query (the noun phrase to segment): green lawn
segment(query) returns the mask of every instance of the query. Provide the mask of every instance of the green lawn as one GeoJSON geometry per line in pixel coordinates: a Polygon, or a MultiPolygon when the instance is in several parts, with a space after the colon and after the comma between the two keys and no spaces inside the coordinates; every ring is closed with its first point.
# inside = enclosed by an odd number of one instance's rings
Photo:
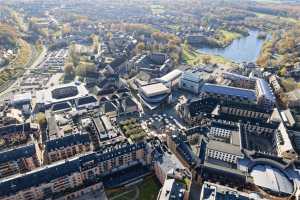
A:
{"type": "Polygon", "coordinates": [[[224,30],[220,30],[220,32],[223,36],[222,40],[221,42],[225,44],[228,44],[232,42],[233,40],[241,38],[242,36],[241,34],[234,32],[232,32],[224,30]]]}
{"type": "MultiPolygon", "coordinates": [[[[134,190],[130,191],[126,191],[128,192],[121,194],[123,195],[113,199],[116,200],[131,200],[135,197],[136,191],[137,190],[134,190]]],[[[117,193],[115,194],[119,194],[121,193],[117,193]]]]}
{"type": "Polygon", "coordinates": [[[156,177],[151,177],[144,181],[139,185],[140,193],[139,200],[156,200],[158,194],[161,187],[161,186],[156,177]]]}
{"type": "Polygon", "coordinates": [[[187,45],[186,44],[183,48],[183,52],[182,57],[184,62],[190,65],[195,65],[195,62],[199,56],[196,52],[189,49],[187,45]]]}
{"type": "Polygon", "coordinates": [[[122,198],[127,195],[125,194],[132,192],[130,191],[134,189],[130,188],[130,189],[128,188],[126,189],[119,189],[116,191],[112,191],[114,192],[109,191],[108,190],[107,195],[109,199],[119,200],[123,200],[126,198],[122,198]],[[119,196],[121,197],[116,197],[119,196]],[[121,194],[123,195],[120,195],[121,194]]]}
{"type": "Polygon", "coordinates": [[[106,191],[108,196],[108,199],[117,200],[134,200],[138,192],[139,194],[137,200],[156,200],[159,191],[161,187],[160,183],[159,182],[154,175],[150,177],[148,177],[143,181],[135,185],[128,188],[123,188],[111,191],[106,191]]]}
{"type": "Polygon", "coordinates": [[[215,64],[213,63],[224,65],[233,66],[233,63],[229,60],[228,60],[221,56],[215,55],[211,55],[198,52],[195,50],[190,48],[186,45],[184,45],[183,49],[182,58],[185,63],[192,66],[195,66],[203,64],[205,59],[209,59],[209,62],[215,64]]]}

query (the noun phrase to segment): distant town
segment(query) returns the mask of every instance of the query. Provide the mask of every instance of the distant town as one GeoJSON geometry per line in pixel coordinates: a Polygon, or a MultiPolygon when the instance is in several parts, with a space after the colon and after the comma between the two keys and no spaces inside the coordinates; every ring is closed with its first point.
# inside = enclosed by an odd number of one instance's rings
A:
{"type": "Polygon", "coordinates": [[[228,200],[300,200],[300,1],[279,0],[217,0],[211,1],[197,0],[0,0],[0,200],[228,200]]]}

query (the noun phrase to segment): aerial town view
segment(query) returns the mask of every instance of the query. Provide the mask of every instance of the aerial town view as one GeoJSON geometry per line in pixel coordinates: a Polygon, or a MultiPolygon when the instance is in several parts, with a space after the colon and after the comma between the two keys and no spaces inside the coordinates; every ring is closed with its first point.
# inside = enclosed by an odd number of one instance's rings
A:
{"type": "Polygon", "coordinates": [[[300,200],[300,0],[0,0],[0,200],[300,200]]]}

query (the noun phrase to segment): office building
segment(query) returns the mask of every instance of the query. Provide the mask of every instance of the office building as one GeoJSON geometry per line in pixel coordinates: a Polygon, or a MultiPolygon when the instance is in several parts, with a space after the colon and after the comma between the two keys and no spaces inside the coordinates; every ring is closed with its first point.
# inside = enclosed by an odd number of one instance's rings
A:
{"type": "Polygon", "coordinates": [[[187,70],[185,71],[184,71],[180,79],[179,86],[180,89],[188,91],[195,94],[199,94],[201,88],[207,78],[206,76],[207,76],[205,72],[201,72],[197,70],[187,70]]]}
{"type": "Polygon", "coordinates": [[[257,100],[256,98],[256,94],[255,90],[240,88],[228,86],[219,85],[207,83],[206,83],[202,86],[201,91],[201,97],[207,97],[216,98],[220,100],[226,101],[233,102],[248,104],[256,104],[257,100]]]}
{"type": "Polygon", "coordinates": [[[152,83],[154,84],[150,84],[140,87],[139,91],[139,95],[142,102],[145,106],[151,110],[153,110],[160,106],[163,103],[169,100],[168,99],[168,98],[171,94],[171,89],[161,83],[152,83]]]}
{"type": "Polygon", "coordinates": [[[174,70],[165,75],[161,77],[156,79],[158,81],[165,84],[166,85],[170,88],[172,88],[178,85],[180,81],[180,77],[181,77],[183,72],[181,70],[177,69],[174,70]]]}
{"type": "Polygon", "coordinates": [[[202,184],[201,195],[200,200],[221,200],[225,199],[236,200],[264,200],[258,194],[254,193],[250,193],[242,192],[232,188],[217,184],[209,182],[204,182],[203,186],[202,184]]]}

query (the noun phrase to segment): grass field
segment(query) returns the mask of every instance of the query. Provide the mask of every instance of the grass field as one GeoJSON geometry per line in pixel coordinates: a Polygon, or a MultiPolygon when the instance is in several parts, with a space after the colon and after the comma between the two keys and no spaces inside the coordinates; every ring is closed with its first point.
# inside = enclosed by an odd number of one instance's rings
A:
{"type": "Polygon", "coordinates": [[[115,195],[109,197],[109,199],[118,200],[130,200],[134,199],[136,194],[136,190],[134,188],[131,190],[127,190],[129,191],[123,190],[122,190],[117,193],[115,193],[115,195]],[[121,195],[121,196],[118,195],[122,194],[121,195]]]}
{"type": "Polygon", "coordinates": [[[113,200],[156,200],[159,191],[161,187],[160,183],[158,181],[155,176],[151,176],[146,178],[141,182],[133,186],[127,188],[123,188],[111,191],[107,191],[107,193],[108,199],[113,200]]]}
{"type": "Polygon", "coordinates": [[[230,60],[226,60],[226,59],[220,56],[215,55],[211,55],[198,52],[195,50],[190,48],[186,45],[184,45],[183,50],[182,58],[185,63],[192,66],[196,66],[198,65],[205,64],[206,61],[209,60],[209,62],[213,64],[230,65],[232,66],[233,64],[230,60]]]}
{"type": "Polygon", "coordinates": [[[155,177],[152,177],[147,179],[140,185],[139,186],[140,191],[139,200],[155,200],[157,197],[159,191],[161,187],[158,181],[155,177]]]}
{"type": "Polygon", "coordinates": [[[222,42],[222,43],[227,44],[232,42],[233,40],[241,38],[243,36],[240,34],[235,32],[225,31],[227,30],[222,30],[219,32],[223,35],[222,42]]]}

